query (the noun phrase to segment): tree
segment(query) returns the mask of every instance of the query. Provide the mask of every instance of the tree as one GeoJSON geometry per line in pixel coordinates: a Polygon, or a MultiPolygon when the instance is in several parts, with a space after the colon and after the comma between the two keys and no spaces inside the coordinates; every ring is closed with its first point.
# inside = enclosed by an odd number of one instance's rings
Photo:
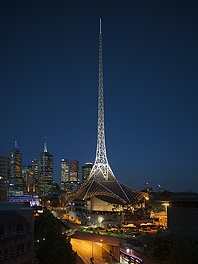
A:
{"type": "Polygon", "coordinates": [[[72,247],[70,242],[65,235],[62,234],[61,227],[58,221],[49,211],[45,210],[43,214],[38,217],[35,221],[35,240],[38,241],[35,248],[36,258],[36,264],[52,264],[56,263],[67,264],[76,264],[76,253],[72,252],[72,247]]]}
{"type": "Polygon", "coordinates": [[[170,253],[171,247],[172,247],[171,238],[168,237],[158,236],[154,239],[153,244],[152,251],[152,255],[156,260],[165,261],[166,261],[170,253]]]}
{"type": "Polygon", "coordinates": [[[194,242],[188,238],[184,237],[178,237],[174,239],[170,252],[168,259],[168,264],[176,264],[178,263],[183,264],[187,263],[191,264],[198,263],[198,245],[194,242]]]}
{"type": "Polygon", "coordinates": [[[152,251],[152,256],[157,260],[162,261],[166,261],[167,264],[183,264],[187,263],[192,264],[198,263],[198,244],[188,238],[184,237],[169,236],[163,237],[165,236],[157,236],[154,240],[152,251]]]}

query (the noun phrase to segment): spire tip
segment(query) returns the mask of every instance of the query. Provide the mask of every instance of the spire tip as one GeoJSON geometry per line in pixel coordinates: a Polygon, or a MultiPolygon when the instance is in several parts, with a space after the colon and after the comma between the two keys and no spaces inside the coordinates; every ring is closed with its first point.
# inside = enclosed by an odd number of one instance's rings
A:
{"type": "Polygon", "coordinates": [[[47,137],[44,137],[44,152],[48,152],[47,149],[47,137]]]}
{"type": "Polygon", "coordinates": [[[101,21],[101,17],[100,20],[100,34],[102,34],[101,21]]]}

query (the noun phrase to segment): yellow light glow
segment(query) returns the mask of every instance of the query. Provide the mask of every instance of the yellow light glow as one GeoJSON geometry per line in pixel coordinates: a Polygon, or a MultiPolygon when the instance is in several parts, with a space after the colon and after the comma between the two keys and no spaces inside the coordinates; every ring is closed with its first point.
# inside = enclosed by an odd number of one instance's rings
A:
{"type": "Polygon", "coordinates": [[[163,203],[162,205],[166,207],[169,206],[169,203],[163,203]]]}

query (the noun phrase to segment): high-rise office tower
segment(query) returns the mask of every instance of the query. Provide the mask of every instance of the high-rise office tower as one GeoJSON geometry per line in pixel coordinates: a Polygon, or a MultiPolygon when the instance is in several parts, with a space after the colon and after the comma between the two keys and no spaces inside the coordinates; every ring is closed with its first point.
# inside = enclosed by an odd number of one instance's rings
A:
{"type": "Polygon", "coordinates": [[[40,167],[39,184],[40,194],[42,195],[46,195],[50,193],[52,191],[53,185],[53,155],[48,152],[47,147],[47,143],[45,139],[44,146],[44,150],[40,155],[40,167]]]}
{"type": "Polygon", "coordinates": [[[69,191],[69,161],[68,159],[64,159],[64,157],[61,161],[61,190],[65,192],[69,191]]]}
{"type": "Polygon", "coordinates": [[[26,184],[26,188],[25,192],[28,194],[32,194],[31,195],[35,194],[35,176],[32,170],[32,164],[28,164],[30,165],[23,166],[22,170],[23,178],[26,184]]]}
{"type": "Polygon", "coordinates": [[[79,187],[80,183],[79,172],[79,161],[75,160],[71,161],[70,162],[70,186],[71,190],[74,190],[79,187]]]}
{"type": "Polygon", "coordinates": [[[0,202],[6,202],[8,197],[8,180],[10,173],[10,161],[9,157],[2,155],[0,155],[0,202]]]}
{"type": "Polygon", "coordinates": [[[84,183],[88,178],[90,173],[93,166],[93,164],[91,163],[87,163],[83,166],[82,167],[82,183],[84,183]]]}
{"type": "Polygon", "coordinates": [[[70,162],[70,182],[79,182],[79,161],[75,160],[71,161],[70,162]]]}
{"type": "Polygon", "coordinates": [[[37,194],[39,194],[39,181],[38,183],[39,177],[39,163],[37,159],[33,159],[35,160],[32,160],[32,171],[34,175],[35,183],[35,188],[34,192],[37,194]]]}
{"type": "Polygon", "coordinates": [[[9,190],[9,194],[16,195],[23,194],[24,188],[24,181],[22,175],[22,154],[19,149],[18,146],[17,141],[15,141],[15,145],[13,150],[10,156],[10,176],[9,180],[10,182],[9,190]]]}

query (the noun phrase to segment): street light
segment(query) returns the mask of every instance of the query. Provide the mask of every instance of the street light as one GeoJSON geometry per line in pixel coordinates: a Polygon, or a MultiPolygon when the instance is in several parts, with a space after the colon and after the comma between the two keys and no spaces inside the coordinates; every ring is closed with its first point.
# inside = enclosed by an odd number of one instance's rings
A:
{"type": "Polygon", "coordinates": [[[167,212],[167,208],[169,205],[169,203],[164,203],[161,205],[165,206],[166,214],[167,212]]]}

